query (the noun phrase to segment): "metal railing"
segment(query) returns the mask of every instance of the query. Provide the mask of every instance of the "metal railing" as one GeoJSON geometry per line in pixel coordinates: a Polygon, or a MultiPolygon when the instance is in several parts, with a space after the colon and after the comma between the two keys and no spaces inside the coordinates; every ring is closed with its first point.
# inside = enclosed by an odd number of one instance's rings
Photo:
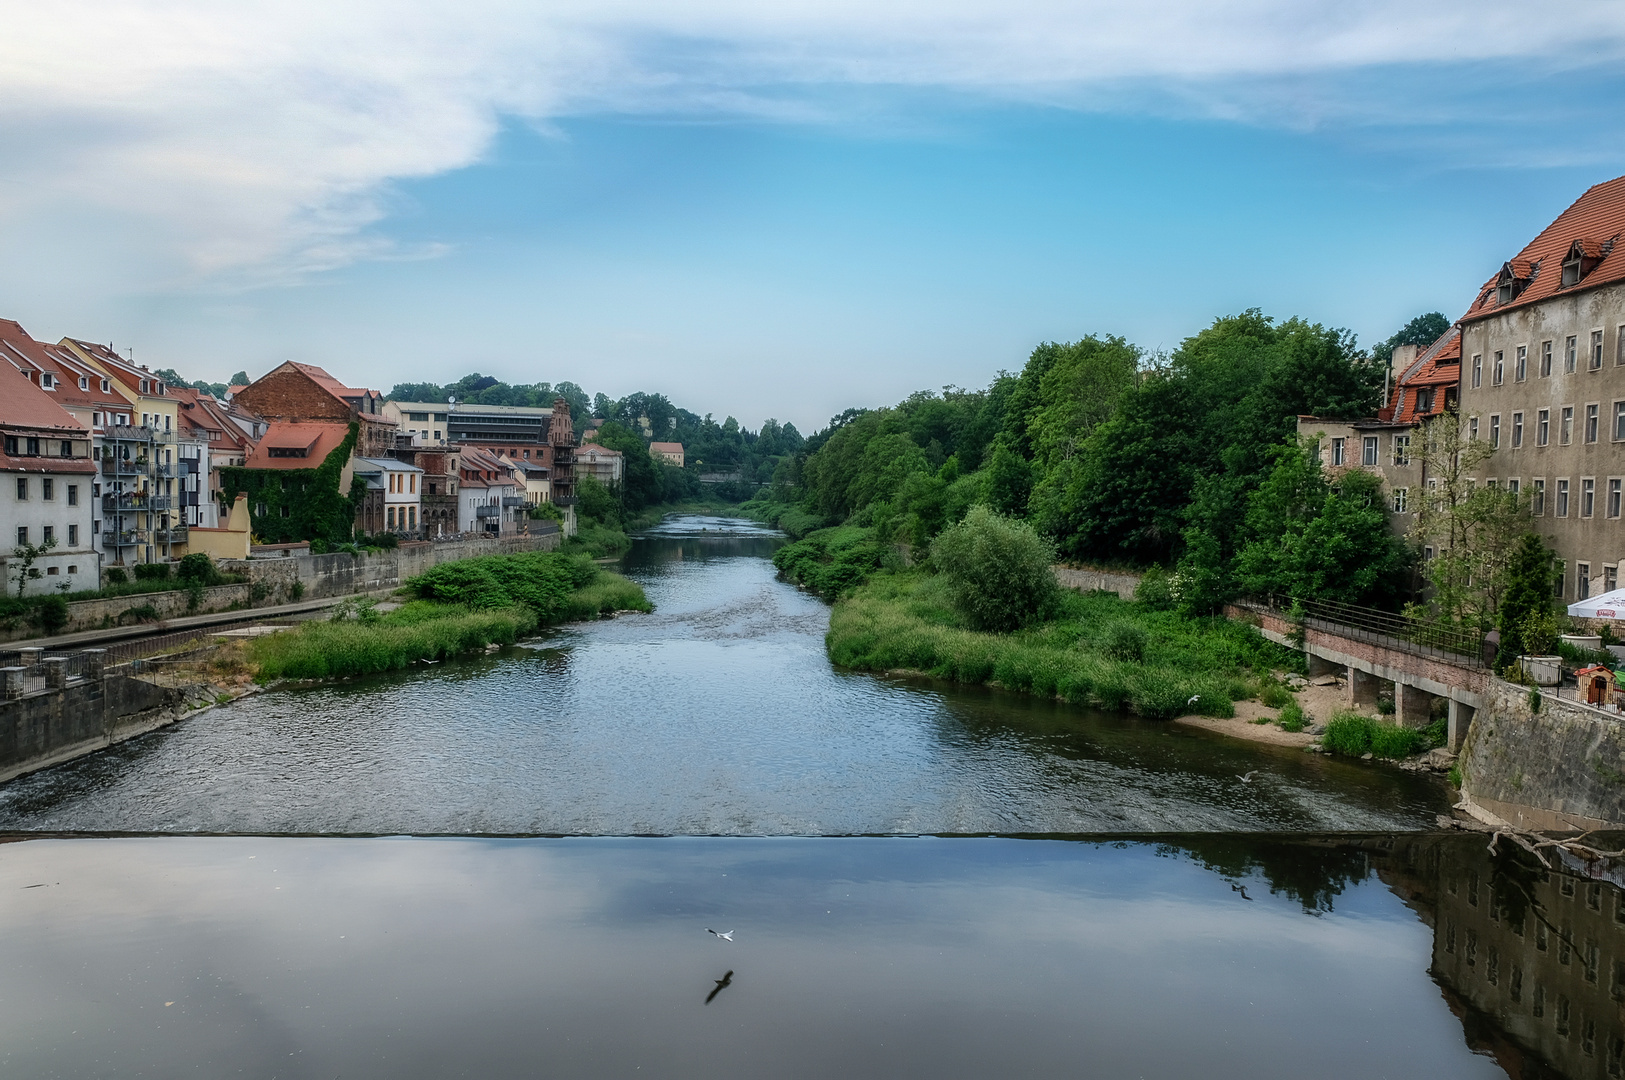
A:
{"type": "Polygon", "coordinates": [[[104,546],[128,546],[137,544],[142,542],[142,538],[138,532],[127,530],[122,531],[106,531],[102,534],[104,546]]]}
{"type": "Polygon", "coordinates": [[[528,505],[526,500],[523,497],[503,496],[501,505],[505,508],[514,508],[528,505]]]}
{"type": "Polygon", "coordinates": [[[189,535],[189,527],[185,525],[181,525],[157,530],[154,534],[154,543],[184,543],[188,541],[189,535]]]}
{"type": "Polygon", "coordinates": [[[493,505],[483,505],[475,508],[475,517],[478,519],[497,518],[501,516],[501,507],[493,505]]]}
{"type": "Polygon", "coordinates": [[[174,465],[167,463],[158,463],[153,466],[153,472],[154,476],[167,477],[174,475],[174,465]]]}
{"type": "Polygon", "coordinates": [[[1483,636],[1476,631],[1440,626],[1393,613],[1331,601],[1299,600],[1277,605],[1277,614],[1291,621],[1293,610],[1302,611],[1302,626],[1389,649],[1439,659],[1458,666],[1483,667],[1483,636]]]}
{"type": "Polygon", "coordinates": [[[104,458],[101,463],[101,471],[104,476],[124,476],[147,475],[149,463],[147,459],[127,459],[116,457],[114,458],[104,458]]]}

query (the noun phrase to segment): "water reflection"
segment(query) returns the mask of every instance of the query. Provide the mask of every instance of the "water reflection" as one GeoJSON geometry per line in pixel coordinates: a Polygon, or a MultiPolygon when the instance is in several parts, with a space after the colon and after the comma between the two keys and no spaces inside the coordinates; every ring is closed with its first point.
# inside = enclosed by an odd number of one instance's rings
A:
{"type": "Polygon", "coordinates": [[[1096,714],[1055,701],[918,679],[888,679],[833,670],[823,653],[828,607],[778,580],[767,557],[783,539],[751,524],[693,517],[665,522],[661,533],[639,540],[624,562],[658,606],[655,613],[566,628],[496,655],[317,688],[266,693],[94,756],[0,787],[0,828],[43,830],[513,834],[804,834],[1387,830],[1427,828],[1448,805],[1445,787],[1429,777],[1248,744],[1164,723],[1096,714]]]}

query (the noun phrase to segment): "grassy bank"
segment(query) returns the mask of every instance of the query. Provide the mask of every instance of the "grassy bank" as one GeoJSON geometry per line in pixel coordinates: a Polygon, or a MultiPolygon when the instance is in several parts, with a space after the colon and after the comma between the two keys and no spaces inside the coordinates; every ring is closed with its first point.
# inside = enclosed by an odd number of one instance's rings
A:
{"type": "Polygon", "coordinates": [[[1009,634],[969,631],[949,602],[945,583],[938,577],[915,572],[879,573],[835,605],[826,639],[828,654],[837,665],[862,671],[913,670],[965,683],[992,685],[1160,719],[1188,713],[1225,717],[1234,715],[1233,701],[1255,697],[1261,689],[1260,678],[1273,669],[1297,667],[1296,655],[1265,640],[1255,628],[1221,619],[1194,619],[1124,601],[1110,594],[1062,594],[1053,618],[1009,634]]]}
{"type": "Polygon", "coordinates": [[[653,610],[639,585],[603,570],[584,557],[557,553],[530,553],[467,559],[442,564],[408,582],[407,589],[415,598],[398,609],[380,615],[369,601],[343,605],[329,620],[303,623],[296,630],[254,639],[246,649],[261,681],[285,678],[316,679],[361,675],[402,668],[418,661],[435,661],[495,644],[509,644],[542,625],[593,618],[621,610],[653,610]]]}
{"type": "Polygon", "coordinates": [[[824,527],[828,523],[823,517],[809,513],[796,505],[777,502],[770,498],[757,498],[738,505],[733,511],[743,516],[781,530],[795,540],[799,540],[824,527]]]}

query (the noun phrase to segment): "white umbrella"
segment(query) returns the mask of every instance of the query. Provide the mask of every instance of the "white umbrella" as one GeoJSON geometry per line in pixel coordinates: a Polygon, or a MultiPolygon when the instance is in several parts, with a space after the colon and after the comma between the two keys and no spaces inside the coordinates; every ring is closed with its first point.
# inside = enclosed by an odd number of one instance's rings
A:
{"type": "Polygon", "coordinates": [[[1567,611],[1570,616],[1582,618],[1593,618],[1625,620],[1625,589],[1617,589],[1607,593],[1576,602],[1568,607],[1567,611]]]}

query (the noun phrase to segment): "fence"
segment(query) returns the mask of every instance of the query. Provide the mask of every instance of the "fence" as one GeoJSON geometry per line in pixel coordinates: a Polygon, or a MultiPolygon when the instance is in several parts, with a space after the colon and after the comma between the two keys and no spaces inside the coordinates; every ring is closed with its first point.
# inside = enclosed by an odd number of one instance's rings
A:
{"type": "Polygon", "coordinates": [[[1482,635],[1472,630],[1441,626],[1389,612],[1330,601],[1316,600],[1276,601],[1268,606],[1272,613],[1286,621],[1295,621],[1293,611],[1302,613],[1302,626],[1388,649],[1441,660],[1455,665],[1475,668],[1484,666],[1482,635]]]}

